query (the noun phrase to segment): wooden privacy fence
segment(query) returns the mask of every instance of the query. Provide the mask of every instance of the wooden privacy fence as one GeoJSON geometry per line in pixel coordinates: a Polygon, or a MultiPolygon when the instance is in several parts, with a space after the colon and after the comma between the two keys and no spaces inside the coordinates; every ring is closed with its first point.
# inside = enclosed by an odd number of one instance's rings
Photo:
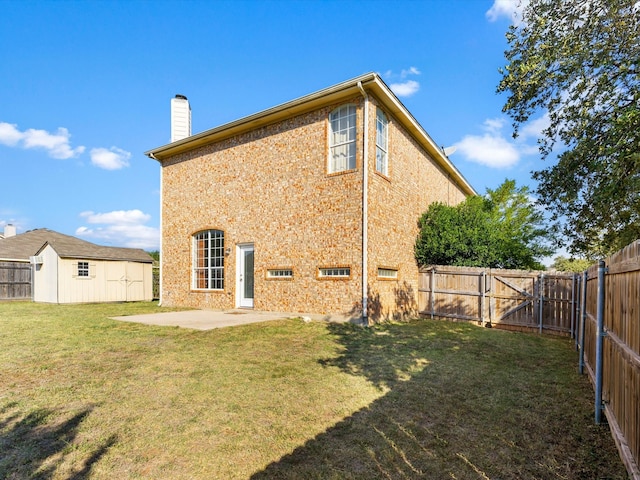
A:
{"type": "Polygon", "coordinates": [[[0,261],[0,300],[30,300],[32,297],[32,271],[30,263],[7,261],[0,261]]]}
{"type": "Polygon", "coordinates": [[[587,370],[595,390],[595,422],[601,424],[601,415],[605,414],[622,459],[631,477],[640,480],[640,347],[640,239],[581,274],[572,275],[522,271],[444,266],[434,266],[421,270],[418,296],[419,310],[422,315],[475,321],[513,330],[545,332],[573,336],[579,355],[579,371],[587,370]]]}
{"type": "Polygon", "coordinates": [[[153,299],[158,301],[160,293],[160,270],[159,266],[153,265],[152,268],[152,291],[153,299]]]}
{"type": "Polygon", "coordinates": [[[576,308],[574,298],[575,280],[573,275],[513,270],[475,268],[471,267],[433,266],[421,270],[419,282],[418,303],[420,314],[426,315],[476,321],[494,326],[515,330],[524,330],[553,331],[560,334],[570,335],[574,329],[576,308]]]}
{"type": "Polygon", "coordinates": [[[640,479],[640,384],[640,239],[597,265],[592,266],[580,277],[576,291],[580,298],[575,334],[577,347],[580,356],[579,367],[581,374],[585,366],[594,385],[596,424],[601,422],[601,412],[605,414],[624,463],[631,477],[635,479],[640,479]]]}

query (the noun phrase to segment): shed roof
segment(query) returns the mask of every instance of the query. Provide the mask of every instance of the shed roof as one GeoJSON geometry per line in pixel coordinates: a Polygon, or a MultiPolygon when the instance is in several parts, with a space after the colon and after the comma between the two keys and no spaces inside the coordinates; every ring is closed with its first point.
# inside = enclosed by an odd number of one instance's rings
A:
{"type": "Polygon", "coordinates": [[[362,89],[369,94],[373,94],[400,122],[417,141],[468,195],[477,195],[476,191],[440,148],[386,84],[377,73],[368,73],[355,78],[302,97],[240,119],[145,152],[146,155],[160,162],[174,155],[205,145],[266,125],[339,101],[361,93],[362,89]]]}
{"type": "Polygon", "coordinates": [[[100,246],[87,241],[44,228],[33,230],[7,238],[0,239],[0,259],[11,260],[29,260],[29,257],[39,254],[46,245],[50,245],[61,258],[68,258],[120,261],[129,261],[145,263],[152,263],[153,259],[148,253],[141,249],[100,246]]]}

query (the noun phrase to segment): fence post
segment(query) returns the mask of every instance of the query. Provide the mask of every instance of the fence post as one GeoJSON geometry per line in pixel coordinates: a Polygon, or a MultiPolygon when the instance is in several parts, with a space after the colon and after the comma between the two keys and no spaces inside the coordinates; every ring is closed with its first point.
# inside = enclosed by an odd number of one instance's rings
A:
{"type": "Polygon", "coordinates": [[[481,275],[481,281],[480,283],[481,293],[480,318],[482,326],[485,326],[485,318],[484,314],[485,308],[485,304],[486,282],[486,273],[484,270],[481,275]]]}
{"type": "Polygon", "coordinates": [[[571,307],[571,327],[570,325],[571,338],[575,338],[574,331],[575,320],[576,308],[575,295],[576,297],[576,276],[575,272],[572,276],[572,284],[571,307]]]}
{"type": "Polygon", "coordinates": [[[430,279],[430,303],[431,317],[432,321],[434,319],[435,299],[435,282],[434,284],[435,278],[435,268],[432,268],[430,274],[431,272],[430,279]]]}
{"type": "Polygon", "coordinates": [[[493,326],[495,314],[494,316],[494,306],[495,302],[494,297],[495,290],[494,279],[491,269],[489,269],[489,323],[493,326]]]}
{"type": "Polygon", "coordinates": [[[576,351],[579,351],[579,328],[581,315],[582,279],[582,275],[576,273],[576,283],[575,296],[580,298],[576,298],[575,313],[574,331],[575,347],[576,351]]]}
{"type": "Polygon", "coordinates": [[[605,336],[604,327],[604,307],[605,293],[604,289],[605,283],[605,262],[601,260],[598,267],[598,286],[597,309],[596,353],[595,378],[595,424],[601,424],[602,409],[603,357],[603,337],[605,336]]]}
{"type": "Polygon", "coordinates": [[[539,279],[539,316],[539,333],[541,334],[543,331],[543,312],[544,290],[544,274],[540,274],[539,279]]]}
{"type": "Polygon", "coordinates": [[[585,336],[585,332],[587,312],[586,304],[587,298],[588,271],[584,271],[582,277],[581,319],[579,331],[580,331],[579,350],[579,373],[582,374],[584,373],[584,358],[585,336]]]}

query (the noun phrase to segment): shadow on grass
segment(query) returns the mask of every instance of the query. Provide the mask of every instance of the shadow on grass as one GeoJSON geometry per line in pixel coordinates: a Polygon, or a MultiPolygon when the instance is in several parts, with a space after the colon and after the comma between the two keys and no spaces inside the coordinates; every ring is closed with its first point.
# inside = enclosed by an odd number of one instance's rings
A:
{"type": "Polygon", "coordinates": [[[402,479],[425,478],[485,479],[583,478],[627,478],[608,432],[592,425],[588,399],[575,399],[589,390],[575,392],[565,386],[562,379],[544,371],[547,363],[554,363],[553,359],[538,356],[540,350],[526,350],[526,336],[492,335],[491,331],[467,325],[442,322],[435,330],[424,321],[397,325],[385,325],[368,329],[342,324],[330,324],[328,328],[343,348],[341,356],[320,361],[327,368],[336,368],[351,375],[363,376],[385,393],[382,397],[340,422],[252,476],[252,480],[273,479],[402,479]]]}
{"type": "MultiPolygon", "coordinates": [[[[87,408],[63,421],[59,420],[59,412],[48,409],[37,409],[25,415],[19,412],[17,403],[8,403],[0,411],[0,478],[28,478],[45,480],[56,476],[56,470],[74,449],[74,441],[77,437],[79,424],[91,413],[92,408],[87,408]]],[[[88,478],[93,466],[118,439],[113,435],[108,438],[94,451],[89,454],[79,470],[71,471],[65,478],[69,480],[80,480],[88,478]]]]}

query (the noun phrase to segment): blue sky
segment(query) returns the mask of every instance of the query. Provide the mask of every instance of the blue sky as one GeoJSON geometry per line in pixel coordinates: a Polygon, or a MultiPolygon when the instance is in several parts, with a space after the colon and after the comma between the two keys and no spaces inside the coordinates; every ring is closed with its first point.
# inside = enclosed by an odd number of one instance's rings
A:
{"type": "Polygon", "coordinates": [[[545,121],[543,117],[526,126],[518,140],[511,139],[511,122],[501,111],[505,98],[495,94],[506,47],[505,33],[511,21],[517,0],[345,1],[36,1],[0,0],[0,230],[9,222],[21,233],[34,228],[47,228],[104,245],[157,249],[159,244],[159,165],[142,153],[170,142],[170,99],[179,93],[189,97],[194,134],[369,72],[377,71],[439,145],[459,147],[450,158],[480,194],[509,178],[534,188],[529,172],[544,167],[536,148],[536,136],[545,121]]]}

